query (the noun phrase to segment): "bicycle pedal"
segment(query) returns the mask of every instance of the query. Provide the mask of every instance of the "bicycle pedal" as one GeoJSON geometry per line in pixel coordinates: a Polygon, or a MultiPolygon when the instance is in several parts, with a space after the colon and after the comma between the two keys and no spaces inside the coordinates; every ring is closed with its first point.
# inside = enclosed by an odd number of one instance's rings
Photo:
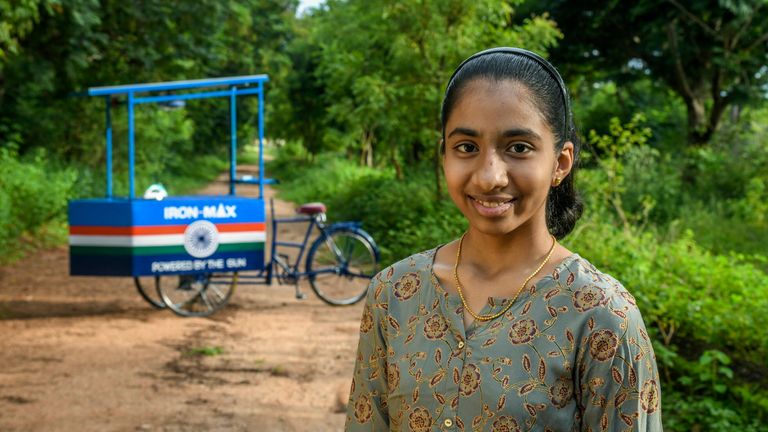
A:
{"type": "Polygon", "coordinates": [[[296,293],[296,299],[300,300],[304,300],[307,297],[305,293],[304,293],[298,292],[300,293],[296,293]]]}

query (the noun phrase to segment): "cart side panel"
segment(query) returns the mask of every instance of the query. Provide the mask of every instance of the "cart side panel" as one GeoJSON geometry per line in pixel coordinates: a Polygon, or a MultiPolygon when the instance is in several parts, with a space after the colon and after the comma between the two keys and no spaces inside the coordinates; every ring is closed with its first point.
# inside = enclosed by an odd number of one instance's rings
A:
{"type": "Polygon", "coordinates": [[[264,268],[264,246],[266,237],[264,200],[231,196],[215,197],[170,197],[161,201],[137,199],[133,200],[84,200],[70,202],[70,269],[72,275],[104,275],[127,276],[156,275],[259,270],[264,268]],[[93,216],[100,213],[103,217],[93,216]]]}
{"type": "Polygon", "coordinates": [[[130,231],[131,223],[131,201],[123,199],[88,199],[70,201],[68,207],[70,262],[70,275],[128,276],[132,274],[132,254],[127,235],[130,231]],[[123,236],[116,236],[120,232],[123,236]]]}

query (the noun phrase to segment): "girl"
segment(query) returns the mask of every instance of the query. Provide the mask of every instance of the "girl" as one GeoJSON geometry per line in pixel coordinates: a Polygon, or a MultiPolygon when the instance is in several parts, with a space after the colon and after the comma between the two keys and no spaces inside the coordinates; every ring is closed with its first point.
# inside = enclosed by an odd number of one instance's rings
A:
{"type": "Polygon", "coordinates": [[[661,431],[660,392],[654,352],[633,296],[617,281],[557,242],[572,230],[582,210],[572,182],[580,145],[573,126],[566,87],[553,65],[532,52],[515,48],[496,48],[477,53],[463,62],[449,79],[442,107],[442,138],[443,166],[450,196],[469,223],[467,231],[456,241],[412,256],[385,269],[372,280],[364,310],[346,425],[347,431],[430,431],[434,430],[525,431],[661,431]]]}

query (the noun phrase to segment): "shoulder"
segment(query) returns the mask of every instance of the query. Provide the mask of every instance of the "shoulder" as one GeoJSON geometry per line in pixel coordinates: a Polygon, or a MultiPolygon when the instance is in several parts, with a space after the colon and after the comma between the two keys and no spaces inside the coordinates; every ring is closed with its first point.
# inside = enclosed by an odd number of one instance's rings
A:
{"type": "Polygon", "coordinates": [[[372,281],[372,286],[378,300],[387,301],[380,296],[385,295],[388,297],[392,295],[399,300],[404,301],[413,298],[420,290],[422,286],[432,283],[432,266],[437,247],[414,254],[395,263],[385,268],[375,276],[372,281]]]}
{"type": "Polygon", "coordinates": [[[624,333],[628,330],[636,330],[647,337],[642,317],[635,298],[625,286],[612,276],[599,270],[591,263],[583,257],[577,256],[571,264],[567,266],[565,275],[559,275],[559,279],[570,293],[574,311],[581,314],[586,319],[586,323],[590,330],[599,328],[608,329],[618,333],[624,333]]]}
{"type": "Polygon", "coordinates": [[[612,276],[599,270],[591,263],[583,257],[577,256],[567,268],[566,282],[574,293],[574,297],[584,301],[575,303],[575,308],[603,305],[636,307],[637,303],[633,295],[626,289],[622,283],[612,276]]]}

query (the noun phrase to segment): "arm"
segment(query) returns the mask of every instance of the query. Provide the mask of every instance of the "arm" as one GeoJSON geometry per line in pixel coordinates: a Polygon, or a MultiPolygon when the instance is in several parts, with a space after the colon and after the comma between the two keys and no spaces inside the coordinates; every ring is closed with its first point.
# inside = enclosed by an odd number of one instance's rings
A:
{"type": "Polygon", "coordinates": [[[347,415],[345,431],[380,431],[389,429],[387,402],[386,340],[384,332],[386,328],[386,300],[381,300],[381,296],[386,296],[383,288],[386,284],[377,276],[371,282],[369,287],[360,327],[360,335],[352,384],[347,410],[347,415]]]}
{"type": "Polygon", "coordinates": [[[662,431],[661,419],[660,388],[655,356],[639,311],[635,305],[614,300],[603,308],[598,308],[589,319],[577,362],[577,383],[576,395],[581,415],[581,431],[662,431]]]}

